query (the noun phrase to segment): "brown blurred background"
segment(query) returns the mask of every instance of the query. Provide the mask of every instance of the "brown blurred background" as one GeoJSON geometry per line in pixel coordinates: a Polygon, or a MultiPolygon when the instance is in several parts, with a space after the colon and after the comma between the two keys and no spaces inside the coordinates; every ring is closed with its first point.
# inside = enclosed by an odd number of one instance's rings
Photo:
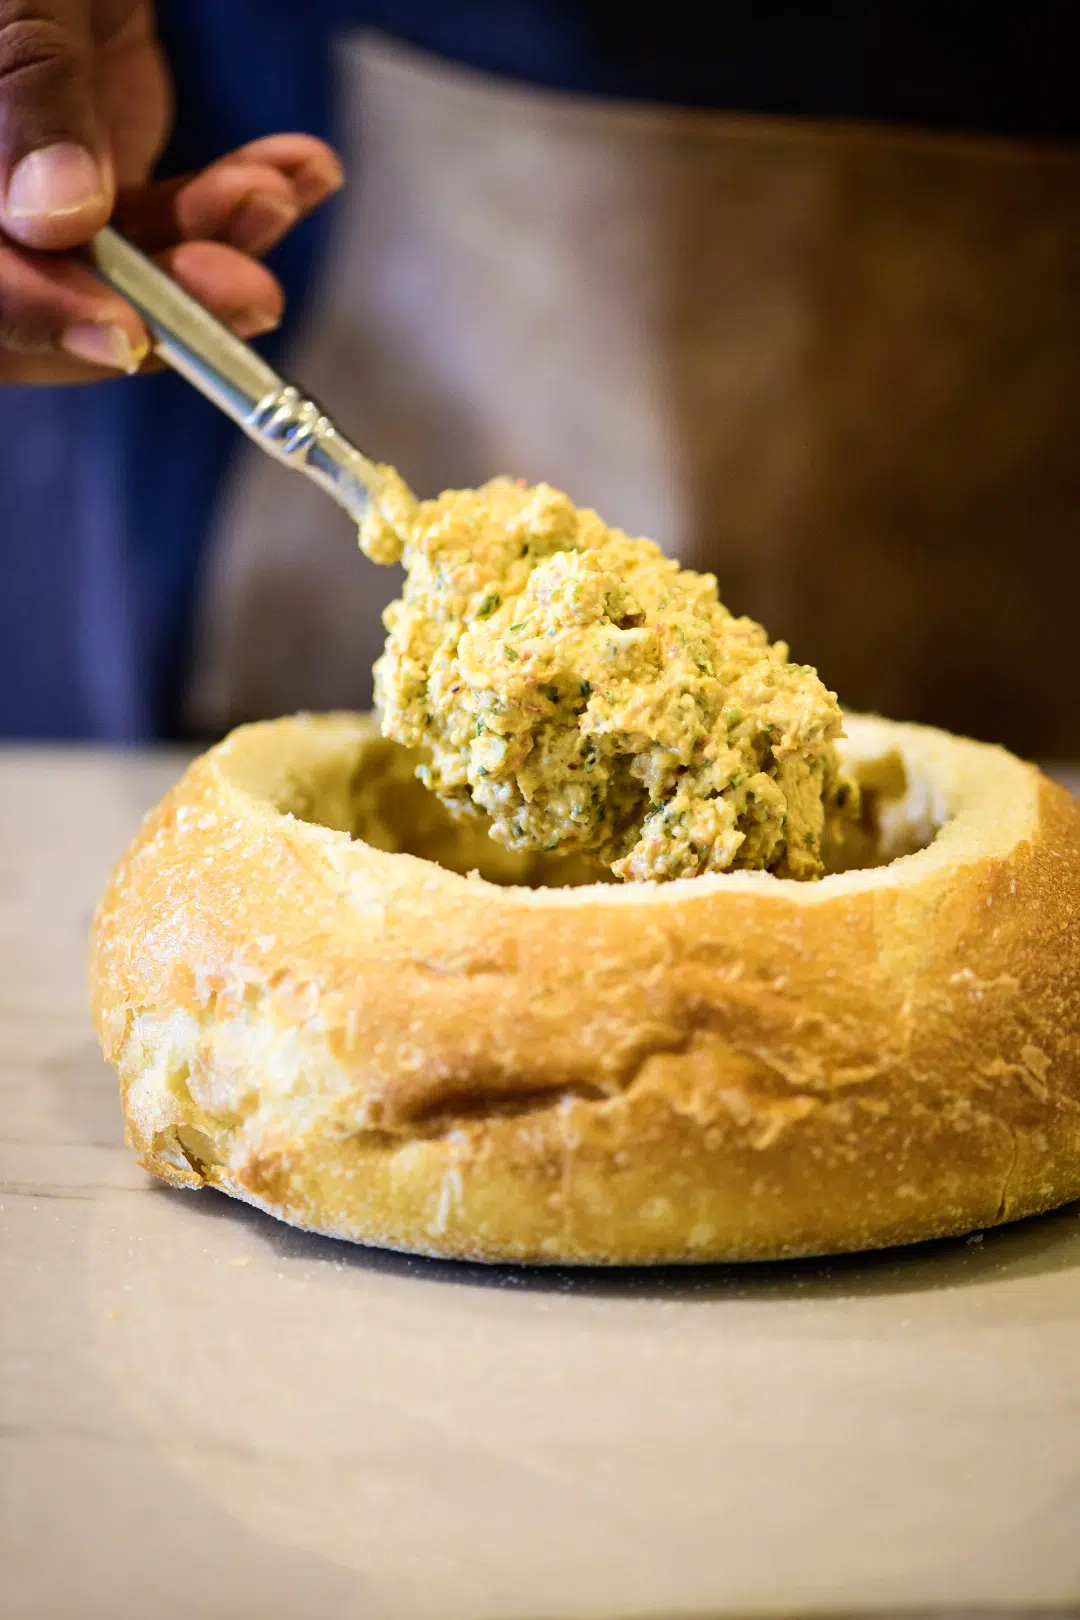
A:
{"type": "MultiPolygon", "coordinates": [[[[550,480],[634,532],[652,534],[687,562],[716,571],[727,604],[757,617],[823,674],[848,705],[937,723],[1047,757],[1080,757],[1075,619],[1080,592],[1080,154],[1060,144],[590,103],[506,85],[370,40],[343,55],[356,114],[348,139],[356,178],[294,366],[374,452],[396,462],[424,494],[502,472],[550,480]]],[[[251,451],[222,524],[208,600],[195,707],[205,730],[248,715],[355,700],[379,645],[378,609],[397,585],[356,557],[344,522],[305,487],[251,451]],[[265,624],[291,625],[284,647],[265,624]]]]}
{"type": "MultiPolygon", "coordinates": [[[[1080,759],[1075,617],[1080,596],[1080,114],[1064,7],[1049,4],[843,4],[633,8],[606,0],[414,0],[376,5],[360,0],[162,0],[158,17],[177,85],[178,125],[164,171],[189,169],[264,129],[299,127],[334,134],[347,160],[349,184],[338,204],[274,255],[291,313],[267,352],[312,391],[372,455],[395,462],[423,495],[505,473],[553,482],[610,519],[717,573],[723,598],[816,665],[848,706],[930,721],[1050,760],[1080,759]]],[[[165,376],[78,390],[0,391],[0,734],[127,740],[217,734],[235,721],[294,709],[367,705],[384,607],[399,580],[361,560],[345,517],[305,482],[266,460],[176,377],[165,376]]]]}

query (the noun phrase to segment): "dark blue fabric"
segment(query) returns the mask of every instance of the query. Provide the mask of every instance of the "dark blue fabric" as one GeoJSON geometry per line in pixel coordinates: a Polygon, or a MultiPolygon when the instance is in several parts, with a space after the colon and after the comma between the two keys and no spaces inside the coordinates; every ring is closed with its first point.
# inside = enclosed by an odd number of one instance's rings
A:
{"type": "MultiPolygon", "coordinates": [[[[182,381],[168,374],[82,389],[0,389],[0,736],[94,738],[123,742],[176,733],[197,574],[213,510],[238,442],[234,428],[182,381]]],[[[183,173],[260,134],[291,128],[333,137],[327,32],[308,25],[296,0],[173,0],[161,7],[161,27],[178,87],[178,121],[161,172],[183,173]]],[[[273,357],[302,313],[327,214],[299,229],[269,260],[286,287],[289,313],[283,331],[261,346],[273,357]]]]}
{"type": "MultiPolygon", "coordinates": [[[[432,52],[523,81],[584,93],[793,114],[861,116],[1059,136],[1078,132],[1072,53],[1065,48],[1068,6],[1050,1],[955,0],[946,8],[926,0],[744,1],[704,7],[696,0],[637,7],[617,0],[159,0],[160,27],[177,86],[178,124],[163,166],[165,173],[193,169],[259,133],[292,128],[333,136],[329,46],[334,29],[368,22],[432,52]]],[[[206,536],[237,441],[234,430],[178,379],[166,376],[76,390],[0,390],[0,736],[137,739],[176,733],[196,581],[206,536]]],[[[326,217],[297,232],[271,260],[287,289],[290,316],[268,352],[275,353],[301,315],[326,217]]]]}

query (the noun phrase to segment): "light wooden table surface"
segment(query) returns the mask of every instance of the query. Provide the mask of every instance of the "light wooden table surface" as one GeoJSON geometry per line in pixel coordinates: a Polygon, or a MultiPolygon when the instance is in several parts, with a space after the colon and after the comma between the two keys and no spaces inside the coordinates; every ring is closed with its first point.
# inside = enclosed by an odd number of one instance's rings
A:
{"type": "Polygon", "coordinates": [[[112,861],[178,768],[174,757],[0,751],[0,1617],[4,1620],[413,1620],[638,1620],[747,1613],[1059,1607],[1080,1603],[1080,1207],[970,1240],[852,1262],[645,1276],[523,1275],[400,1260],[304,1236],[210,1192],[196,1196],[153,1187],[123,1149],[112,1078],[97,1054],[84,1003],[84,941],[92,906],[112,861]]]}

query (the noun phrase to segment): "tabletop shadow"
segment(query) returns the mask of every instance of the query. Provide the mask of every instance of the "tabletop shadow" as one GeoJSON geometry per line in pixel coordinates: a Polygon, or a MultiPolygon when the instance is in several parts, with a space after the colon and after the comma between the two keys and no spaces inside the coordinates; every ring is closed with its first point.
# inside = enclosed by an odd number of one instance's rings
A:
{"type": "MultiPolygon", "coordinates": [[[[817,1259],[706,1265],[598,1267],[498,1265],[426,1258],[370,1247],[299,1230],[222,1193],[208,1192],[207,1214],[253,1231],[278,1259],[316,1264],[331,1263],[384,1274],[415,1277],[436,1284],[612,1298],[678,1299],[691,1303],[718,1299],[759,1301],[802,1298],[839,1299],[909,1294],[1042,1276],[1080,1267],[1080,1201],[1049,1213],[959,1239],[945,1239],[870,1253],[817,1259]]],[[[155,1184],[156,1195],[172,1199],[190,1195],[155,1184]]]]}

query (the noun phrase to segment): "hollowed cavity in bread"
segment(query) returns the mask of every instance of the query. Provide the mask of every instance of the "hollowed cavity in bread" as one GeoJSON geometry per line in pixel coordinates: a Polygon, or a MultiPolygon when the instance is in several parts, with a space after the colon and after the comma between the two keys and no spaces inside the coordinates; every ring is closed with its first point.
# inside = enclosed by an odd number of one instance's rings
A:
{"type": "MultiPolygon", "coordinates": [[[[528,854],[507,850],[490,839],[484,818],[456,817],[416,779],[417,755],[377,735],[338,736],[304,760],[301,768],[277,773],[261,790],[280,814],[343,833],[381,851],[418,857],[460,876],[471,873],[500,886],[546,889],[617,883],[607,868],[580,855],[528,854]]],[[[823,850],[827,874],[882,867],[929,846],[950,815],[942,785],[906,758],[894,742],[861,733],[856,725],[856,741],[843,744],[849,771],[860,789],[861,809],[858,819],[844,828],[843,837],[827,836],[823,850]]],[[[240,759],[233,768],[242,781],[249,773],[240,759]]]]}

